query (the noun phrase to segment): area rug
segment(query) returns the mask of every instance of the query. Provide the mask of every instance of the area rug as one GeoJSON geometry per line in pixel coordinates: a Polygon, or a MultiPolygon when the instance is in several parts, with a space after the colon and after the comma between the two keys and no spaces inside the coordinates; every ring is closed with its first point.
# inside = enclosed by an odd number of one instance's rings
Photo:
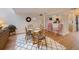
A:
{"type": "Polygon", "coordinates": [[[26,44],[25,34],[20,34],[22,35],[18,35],[17,38],[16,43],[15,50],[64,50],[66,49],[64,46],[55,41],[49,37],[46,37],[47,45],[47,49],[46,46],[40,46],[39,49],[38,48],[37,44],[34,45],[31,38],[27,41],[27,42],[26,44]]]}

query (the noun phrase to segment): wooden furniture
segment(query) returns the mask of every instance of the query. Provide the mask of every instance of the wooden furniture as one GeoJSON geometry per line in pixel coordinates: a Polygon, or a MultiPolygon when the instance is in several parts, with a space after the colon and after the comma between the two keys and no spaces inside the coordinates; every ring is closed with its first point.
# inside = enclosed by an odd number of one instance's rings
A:
{"type": "Polygon", "coordinates": [[[4,28],[6,29],[0,30],[0,49],[4,49],[5,46],[9,38],[9,32],[8,28],[4,28]]]}
{"type": "Polygon", "coordinates": [[[45,34],[44,36],[42,31],[38,31],[40,32],[34,32],[33,35],[33,44],[37,44],[38,46],[38,50],[39,48],[39,47],[45,45],[47,49],[47,44],[45,34]]]}
{"type": "Polygon", "coordinates": [[[44,33],[42,27],[41,29],[39,28],[34,28],[36,29],[30,28],[26,28],[25,26],[26,34],[25,38],[27,41],[26,42],[31,38],[32,38],[33,44],[37,44],[38,46],[38,50],[39,48],[39,47],[45,45],[47,49],[47,44],[45,35],[42,33],[44,33]]]}

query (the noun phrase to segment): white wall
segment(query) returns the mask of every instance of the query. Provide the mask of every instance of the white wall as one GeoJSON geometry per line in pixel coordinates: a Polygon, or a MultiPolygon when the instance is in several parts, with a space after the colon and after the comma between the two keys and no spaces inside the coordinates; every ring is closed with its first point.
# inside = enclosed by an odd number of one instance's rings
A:
{"type": "Polygon", "coordinates": [[[0,11],[0,19],[2,19],[3,17],[3,19],[8,25],[11,24],[15,25],[17,28],[17,33],[21,33],[25,32],[25,25],[26,27],[29,23],[27,23],[25,20],[27,16],[29,16],[33,19],[32,20],[30,23],[31,24],[35,25],[33,26],[35,27],[39,27],[43,19],[43,16],[38,16],[40,15],[35,16],[31,15],[23,15],[25,16],[16,14],[12,8],[1,8],[0,11]],[[35,20],[33,20],[34,17],[35,18],[37,19],[35,20]]]}
{"type": "MultiPolygon", "coordinates": [[[[33,16],[33,15],[24,15],[23,17],[22,15],[17,15],[12,8],[2,8],[0,9],[0,19],[4,18],[3,19],[7,24],[12,24],[15,25],[18,29],[17,31],[19,33],[25,32],[25,26],[27,26],[29,24],[25,21],[25,19],[27,16],[30,16],[31,18],[34,18],[35,17],[36,18],[36,20],[33,20],[30,23],[36,26],[35,27],[39,27],[41,23],[44,23],[43,25],[45,26],[45,24],[47,24],[46,22],[47,22],[46,20],[47,20],[47,18],[48,16],[42,16],[41,17],[38,15],[37,16],[33,16]],[[43,20],[45,21],[45,23],[43,22],[43,20]],[[44,19],[45,19],[45,20],[44,19]]],[[[68,31],[68,25],[71,20],[70,19],[73,19],[74,20],[74,15],[73,15],[73,12],[64,12],[64,13],[57,13],[56,15],[60,16],[61,19],[61,18],[64,25],[64,29],[63,29],[63,32],[67,32],[68,31]],[[71,15],[69,16],[69,15],[71,15]]],[[[53,16],[53,14],[50,15],[53,16]]],[[[55,14],[54,14],[55,15],[55,14]]],[[[75,25],[74,26],[75,26],[75,25]]]]}
{"type": "Polygon", "coordinates": [[[21,32],[19,31],[24,32],[24,31],[20,29],[23,29],[24,23],[24,22],[23,18],[18,16],[19,15],[16,15],[13,9],[9,8],[1,8],[0,11],[0,16],[1,20],[0,18],[1,21],[3,17],[3,19],[6,23],[7,25],[12,24],[14,25],[19,29],[16,31],[21,32]]]}
{"type": "Polygon", "coordinates": [[[24,27],[20,30],[25,30],[25,26],[28,27],[29,24],[32,24],[34,28],[39,28],[41,24],[44,26],[44,24],[42,24],[43,22],[42,23],[43,17],[44,16],[40,16],[36,15],[38,16],[28,15],[17,15],[22,18],[20,18],[23,22],[24,20],[24,23],[20,22],[23,24],[24,24],[24,26],[23,26],[20,24],[21,27],[24,27]],[[31,22],[28,22],[25,20],[26,18],[27,17],[30,16],[31,18],[31,22]]]}
{"type": "Polygon", "coordinates": [[[63,34],[68,34],[69,32],[69,25],[73,20],[74,24],[73,22],[74,27],[73,25],[74,29],[74,32],[76,30],[75,25],[75,20],[74,22],[75,18],[74,12],[69,10],[70,11],[67,11],[59,13],[47,15],[46,18],[45,25],[46,23],[45,27],[47,27],[47,21],[49,16],[52,16],[53,20],[57,17],[59,17],[61,22],[62,24],[63,22],[63,33],[61,34],[65,35],[63,34]]]}

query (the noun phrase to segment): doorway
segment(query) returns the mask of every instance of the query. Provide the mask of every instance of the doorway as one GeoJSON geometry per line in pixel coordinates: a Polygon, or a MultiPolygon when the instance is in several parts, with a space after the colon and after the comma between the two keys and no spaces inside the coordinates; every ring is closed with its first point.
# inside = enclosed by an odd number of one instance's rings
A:
{"type": "Polygon", "coordinates": [[[79,16],[76,16],[76,31],[79,31],[79,16]]]}

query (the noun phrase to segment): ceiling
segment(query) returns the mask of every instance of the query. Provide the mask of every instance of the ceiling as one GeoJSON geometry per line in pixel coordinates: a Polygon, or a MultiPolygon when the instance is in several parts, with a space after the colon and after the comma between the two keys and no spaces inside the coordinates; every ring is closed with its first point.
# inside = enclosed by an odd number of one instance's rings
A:
{"type": "Polygon", "coordinates": [[[43,14],[47,14],[47,15],[52,13],[53,14],[66,11],[69,10],[71,10],[71,8],[13,8],[16,14],[25,15],[38,15],[43,14]]]}

